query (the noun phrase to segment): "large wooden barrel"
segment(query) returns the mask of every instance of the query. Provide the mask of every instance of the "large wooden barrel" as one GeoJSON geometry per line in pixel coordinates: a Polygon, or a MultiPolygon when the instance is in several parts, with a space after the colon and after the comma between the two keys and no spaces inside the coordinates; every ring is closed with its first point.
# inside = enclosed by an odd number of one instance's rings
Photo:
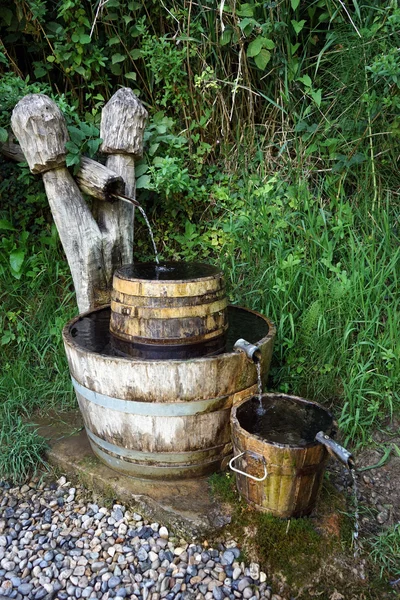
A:
{"type": "Polygon", "coordinates": [[[149,360],[116,356],[110,343],[110,307],[103,307],[73,319],[63,329],[63,338],[73,383],[91,445],[96,455],[110,467],[134,477],[162,479],[176,479],[205,475],[218,470],[223,460],[231,450],[230,413],[233,403],[255,392],[257,378],[256,367],[243,352],[232,352],[236,339],[247,335],[248,341],[259,344],[264,380],[268,374],[276,328],[268,319],[256,313],[235,307],[228,307],[229,329],[227,339],[227,352],[218,355],[186,360],[149,360]]]}
{"type": "Polygon", "coordinates": [[[110,329],[113,337],[113,345],[123,353],[144,358],[183,358],[206,355],[224,350],[227,327],[227,303],[223,274],[218,268],[207,264],[176,262],[167,262],[159,265],[152,263],[140,263],[123,266],[115,272],[113,282],[110,329]]]}
{"type": "Polygon", "coordinates": [[[247,502],[257,509],[284,518],[305,516],[310,514],[315,506],[322,481],[326,462],[329,455],[324,445],[314,441],[315,435],[322,430],[329,434],[334,432],[332,415],[320,405],[295,396],[280,394],[263,394],[261,415],[258,396],[242,400],[233,407],[231,417],[232,437],[234,456],[230,464],[236,472],[237,489],[247,502]],[[280,426],[284,417],[279,415],[279,407],[284,402],[287,415],[294,406],[293,416],[287,435],[287,443],[278,443],[269,439],[282,439],[281,430],[285,431],[285,425],[280,426]],[[299,431],[293,438],[295,442],[291,444],[292,426],[299,431]],[[303,434],[305,438],[301,444],[298,440],[303,434]],[[268,423],[268,419],[275,419],[275,423],[268,423]]]}

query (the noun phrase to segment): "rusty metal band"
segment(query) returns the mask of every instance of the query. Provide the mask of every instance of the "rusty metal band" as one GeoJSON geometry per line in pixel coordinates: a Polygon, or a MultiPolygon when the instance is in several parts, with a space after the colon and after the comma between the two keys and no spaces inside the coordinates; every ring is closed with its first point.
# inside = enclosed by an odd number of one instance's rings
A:
{"type": "Polygon", "coordinates": [[[111,443],[101,438],[86,428],[86,432],[91,442],[95,444],[100,450],[108,455],[108,460],[111,456],[119,462],[131,462],[138,461],[143,463],[150,462],[152,467],[157,466],[153,463],[178,464],[183,466],[192,465],[197,461],[210,459],[213,460],[221,454],[226,444],[224,444],[202,450],[197,450],[182,452],[150,452],[131,450],[111,443]]]}
{"type": "Polygon", "coordinates": [[[223,409],[230,409],[232,402],[232,398],[228,395],[216,398],[183,402],[164,403],[150,402],[142,402],[127,400],[111,397],[89,389],[80,384],[74,377],[71,377],[73,385],[77,393],[88,401],[105,408],[113,410],[118,412],[146,416],[175,417],[186,416],[191,416],[199,414],[212,412],[223,409]]]}

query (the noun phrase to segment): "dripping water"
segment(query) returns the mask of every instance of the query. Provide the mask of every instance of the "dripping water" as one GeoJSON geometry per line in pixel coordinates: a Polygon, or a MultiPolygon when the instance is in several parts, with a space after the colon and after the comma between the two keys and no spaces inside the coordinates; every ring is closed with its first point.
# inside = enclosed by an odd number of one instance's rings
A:
{"type": "Polygon", "coordinates": [[[261,367],[261,361],[257,361],[256,364],[257,375],[258,399],[259,405],[257,409],[257,415],[261,416],[265,414],[266,411],[264,407],[263,409],[262,398],[262,388],[261,367]]]}
{"type": "Polygon", "coordinates": [[[353,482],[353,498],[355,510],[354,517],[353,545],[354,549],[354,558],[358,557],[360,549],[359,540],[359,515],[358,492],[358,486],[357,481],[356,472],[355,468],[350,468],[350,471],[353,482]]]}

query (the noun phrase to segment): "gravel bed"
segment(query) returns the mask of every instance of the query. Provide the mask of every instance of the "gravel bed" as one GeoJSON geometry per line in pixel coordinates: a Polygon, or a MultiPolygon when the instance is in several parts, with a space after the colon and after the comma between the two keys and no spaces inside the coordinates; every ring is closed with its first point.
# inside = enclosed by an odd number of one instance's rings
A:
{"type": "Polygon", "coordinates": [[[272,593],[265,574],[256,562],[246,566],[240,559],[240,551],[234,540],[211,549],[206,542],[201,545],[172,537],[166,527],[156,523],[148,523],[139,515],[117,504],[109,508],[87,501],[83,488],[75,488],[62,476],[55,484],[33,482],[13,489],[6,483],[0,483],[0,600],[12,598],[19,600],[72,600],[81,598],[151,600],[229,600],[243,598],[249,600],[269,599],[280,600],[280,596],[272,593]]]}

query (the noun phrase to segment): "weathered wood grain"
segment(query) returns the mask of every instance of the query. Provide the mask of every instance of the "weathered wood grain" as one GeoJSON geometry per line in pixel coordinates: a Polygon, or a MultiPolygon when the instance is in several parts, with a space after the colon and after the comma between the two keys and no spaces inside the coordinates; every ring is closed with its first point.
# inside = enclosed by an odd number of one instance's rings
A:
{"type": "Polygon", "coordinates": [[[102,238],[100,230],[89,210],[76,183],[65,166],[65,143],[69,140],[64,117],[57,106],[50,98],[41,94],[27,95],[18,102],[12,113],[12,128],[32,172],[42,174],[48,200],[70,268],[76,292],[77,302],[80,312],[85,311],[108,301],[107,283],[108,279],[103,257],[102,238]]]}
{"type": "MultiPolygon", "coordinates": [[[[100,135],[103,141],[101,147],[102,152],[109,155],[107,159],[107,167],[122,177],[125,183],[125,195],[135,199],[135,160],[143,154],[143,135],[148,113],[130,88],[120,88],[103,108],[100,130],[100,135]]],[[[113,273],[119,266],[132,262],[134,230],[134,207],[123,201],[118,201],[112,205],[96,202],[94,208],[95,216],[103,235],[103,242],[104,259],[108,273],[113,273]]],[[[110,288],[112,283],[110,278],[108,282],[110,288]]]]}

